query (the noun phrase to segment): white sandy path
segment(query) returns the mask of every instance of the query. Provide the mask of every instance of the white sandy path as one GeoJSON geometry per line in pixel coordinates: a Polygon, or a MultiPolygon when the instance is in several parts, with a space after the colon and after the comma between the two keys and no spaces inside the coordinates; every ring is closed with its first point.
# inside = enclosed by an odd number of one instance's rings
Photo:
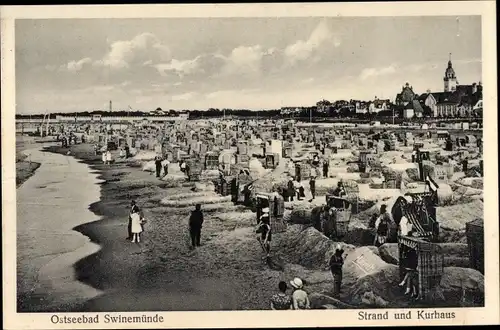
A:
{"type": "Polygon", "coordinates": [[[99,291],[76,280],[73,265],[77,261],[100,250],[99,245],[90,242],[89,238],[73,230],[77,225],[99,220],[88,208],[90,204],[99,200],[100,196],[97,174],[92,173],[88,166],[69,156],[42,152],[36,149],[28,151],[33,161],[42,163],[40,167],[33,176],[17,189],[17,234],[18,294],[26,294],[30,292],[44,297],[43,306],[29,306],[34,309],[49,309],[63,304],[76,302],[100,295],[99,291]]]}

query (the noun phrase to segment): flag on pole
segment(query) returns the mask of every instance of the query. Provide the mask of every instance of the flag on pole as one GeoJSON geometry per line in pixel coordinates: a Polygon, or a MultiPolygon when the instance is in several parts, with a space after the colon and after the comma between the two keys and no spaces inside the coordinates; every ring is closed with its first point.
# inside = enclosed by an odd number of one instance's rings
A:
{"type": "Polygon", "coordinates": [[[437,191],[439,188],[439,187],[435,181],[428,175],[427,174],[426,181],[427,185],[428,185],[430,190],[433,192],[437,191]]]}

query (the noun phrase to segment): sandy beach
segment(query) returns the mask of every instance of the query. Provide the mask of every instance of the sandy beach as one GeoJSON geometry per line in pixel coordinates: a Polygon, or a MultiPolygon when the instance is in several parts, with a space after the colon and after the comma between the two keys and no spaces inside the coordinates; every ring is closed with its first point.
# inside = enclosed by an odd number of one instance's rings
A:
{"type": "MultiPolygon", "coordinates": [[[[230,206],[240,213],[233,220],[219,219],[213,210],[205,209],[206,219],[202,234],[202,247],[194,251],[189,248],[187,221],[191,207],[173,208],[160,205],[160,200],[166,196],[191,192],[192,183],[172,182],[159,179],[149,173],[122,163],[107,165],[100,164],[100,157],[93,156],[92,145],[71,146],[71,153],[74,157],[82,159],[100,174],[99,178],[105,181],[100,185],[101,199],[90,206],[90,210],[103,219],[84,224],[74,228],[101,246],[100,251],[76,261],[75,268],[78,280],[104,293],[84,303],[67,307],[67,311],[114,311],[159,310],[170,311],[268,309],[269,299],[283,273],[271,270],[262,260],[262,252],[253,235],[254,214],[240,206],[230,206]],[[133,198],[144,211],[148,221],[140,245],[126,240],[129,205],[133,198]]],[[[65,154],[69,150],[58,147],[47,148],[53,152],[65,154]]]]}
{"type": "Polygon", "coordinates": [[[40,151],[41,145],[36,148],[26,150],[32,161],[41,164],[33,176],[17,189],[17,242],[18,310],[25,312],[52,311],[98,295],[99,291],[78,281],[72,265],[75,261],[98,250],[99,246],[90,242],[87,237],[73,230],[75,226],[99,219],[87,209],[89,204],[99,199],[99,190],[97,176],[90,171],[87,165],[79,162],[74,158],[40,151]]]}

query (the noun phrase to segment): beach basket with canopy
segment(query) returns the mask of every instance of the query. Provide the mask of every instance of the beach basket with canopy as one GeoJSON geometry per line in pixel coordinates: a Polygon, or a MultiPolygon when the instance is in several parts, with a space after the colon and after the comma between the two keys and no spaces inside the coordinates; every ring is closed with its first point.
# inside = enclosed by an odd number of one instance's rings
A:
{"type": "Polygon", "coordinates": [[[211,152],[206,152],[205,157],[205,163],[204,161],[205,170],[217,170],[219,167],[219,153],[218,153],[214,151],[209,151],[211,152]]]}
{"type": "Polygon", "coordinates": [[[250,202],[250,198],[252,190],[252,185],[254,181],[250,175],[248,169],[241,168],[239,174],[235,176],[236,189],[234,190],[235,194],[232,199],[237,203],[242,203],[246,205],[250,202]]]}
{"type": "Polygon", "coordinates": [[[282,157],[285,158],[291,158],[292,156],[292,145],[289,143],[285,143],[283,148],[282,151],[282,157]]]}
{"type": "Polygon", "coordinates": [[[310,179],[312,174],[312,170],[311,166],[308,161],[301,160],[296,162],[295,163],[295,177],[298,181],[303,180],[308,180],[310,179]]]}
{"type": "Polygon", "coordinates": [[[248,142],[249,141],[241,140],[237,142],[237,154],[240,155],[248,155],[249,151],[248,142]]]}
{"type": "Polygon", "coordinates": [[[269,218],[271,229],[273,233],[280,233],[286,231],[287,227],[283,217],[285,208],[284,205],[284,200],[282,196],[275,192],[271,193],[264,193],[260,192],[255,194],[255,202],[257,217],[257,223],[261,217],[263,208],[269,208],[269,218]]]}
{"type": "Polygon", "coordinates": [[[216,188],[216,192],[222,195],[223,196],[227,196],[231,195],[232,191],[233,189],[234,191],[235,180],[235,176],[224,173],[221,173],[221,174],[218,179],[214,182],[216,188]]]}
{"type": "Polygon", "coordinates": [[[322,224],[324,234],[332,238],[342,238],[346,235],[348,231],[348,227],[351,219],[352,211],[352,203],[346,199],[337,196],[331,195],[326,195],[327,205],[330,206],[330,211],[328,216],[326,219],[326,223],[322,224]]]}
{"type": "Polygon", "coordinates": [[[189,171],[188,176],[189,181],[194,182],[200,181],[201,174],[203,169],[203,165],[200,159],[196,157],[191,157],[186,160],[186,164],[187,163],[189,167],[189,171]]]}
{"type": "Polygon", "coordinates": [[[484,220],[480,218],[467,223],[466,224],[466,230],[467,242],[469,250],[469,254],[470,264],[471,268],[475,269],[484,274],[484,220]]]}
{"type": "Polygon", "coordinates": [[[402,216],[405,216],[412,228],[408,235],[398,235],[399,264],[400,270],[400,279],[403,280],[406,272],[406,256],[409,249],[415,250],[417,258],[417,264],[416,273],[418,277],[418,297],[422,300],[432,300],[435,295],[439,293],[437,290],[440,283],[444,268],[444,258],[441,247],[436,243],[439,233],[439,224],[436,219],[435,202],[432,197],[432,193],[420,194],[410,194],[404,196],[400,196],[395,203],[393,209],[393,219],[398,226],[402,216]]]}
{"type": "Polygon", "coordinates": [[[279,154],[275,153],[267,153],[265,157],[265,167],[273,169],[277,167],[279,163],[279,154]]]}

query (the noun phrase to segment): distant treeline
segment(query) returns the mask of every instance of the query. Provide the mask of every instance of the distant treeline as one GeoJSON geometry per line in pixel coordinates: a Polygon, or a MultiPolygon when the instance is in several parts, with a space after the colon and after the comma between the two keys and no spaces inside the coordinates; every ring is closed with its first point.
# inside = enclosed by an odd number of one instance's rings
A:
{"type": "MultiPolygon", "coordinates": [[[[343,109],[337,112],[319,112],[317,106],[311,107],[303,107],[298,111],[287,113],[279,109],[275,110],[225,109],[211,108],[207,110],[173,110],[163,111],[158,107],[156,113],[137,111],[93,111],[62,113],[51,113],[49,118],[54,119],[59,115],[64,116],[88,116],[99,115],[109,117],[118,117],[133,116],[135,117],[157,115],[166,116],[177,116],[181,114],[189,114],[189,119],[218,118],[226,117],[252,119],[269,119],[274,118],[295,119],[301,121],[322,121],[331,122],[348,120],[354,122],[359,121],[363,122],[370,121],[392,122],[394,117],[395,123],[406,121],[414,121],[418,122],[431,119],[430,114],[425,113],[423,118],[402,119],[403,114],[401,109],[379,111],[378,113],[355,113],[355,111],[343,109]]],[[[29,115],[18,114],[15,119],[41,119],[45,116],[43,114],[29,115]]],[[[482,121],[482,117],[476,115],[469,119],[482,121]]],[[[431,118],[442,120],[444,118],[431,118]]],[[[463,121],[469,118],[462,118],[463,121]]]]}

